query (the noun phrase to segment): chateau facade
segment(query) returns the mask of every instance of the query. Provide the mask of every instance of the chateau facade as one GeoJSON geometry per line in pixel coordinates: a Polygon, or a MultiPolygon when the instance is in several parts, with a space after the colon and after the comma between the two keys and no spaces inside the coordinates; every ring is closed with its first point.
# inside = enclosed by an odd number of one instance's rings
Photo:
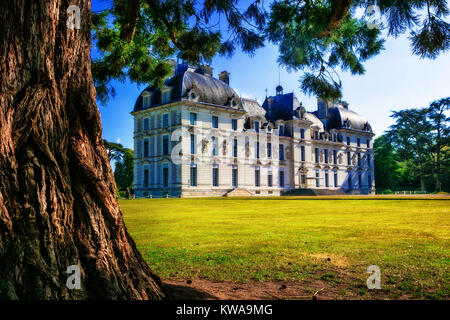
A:
{"type": "Polygon", "coordinates": [[[207,65],[196,68],[185,65],[178,65],[174,74],[162,88],[148,87],[141,93],[136,102],[132,114],[134,118],[134,186],[137,197],[162,196],[192,197],[199,196],[248,195],[269,196],[306,191],[318,194],[344,193],[369,194],[374,192],[372,139],[374,135],[368,122],[359,115],[348,109],[348,105],[328,102],[318,99],[317,111],[308,113],[292,92],[285,95],[279,85],[276,95],[266,98],[262,106],[255,100],[241,98],[229,85],[229,72],[223,71],[216,79],[207,65]]]}

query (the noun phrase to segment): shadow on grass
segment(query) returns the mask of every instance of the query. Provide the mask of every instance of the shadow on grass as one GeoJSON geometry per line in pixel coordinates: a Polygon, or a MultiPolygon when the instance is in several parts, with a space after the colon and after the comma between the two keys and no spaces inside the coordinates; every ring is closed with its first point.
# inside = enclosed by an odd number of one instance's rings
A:
{"type": "Polygon", "coordinates": [[[187,286],[164,283],[163,290],[169,300],[218,300],[218,298],[204,291],[194,288],[187,286]]]}

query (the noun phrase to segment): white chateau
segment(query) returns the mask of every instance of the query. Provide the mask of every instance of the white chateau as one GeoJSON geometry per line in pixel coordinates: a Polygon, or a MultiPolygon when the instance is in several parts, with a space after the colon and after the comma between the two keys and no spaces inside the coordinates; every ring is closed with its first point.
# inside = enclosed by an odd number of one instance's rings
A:
{"type": "Polygon", "coordinates": [[[238,195],[273,196],[283,194],[336,194],[340,193],[369,194],[374,192],[374,183],[372,139],[374,135],[368,122],[355,112],[349,110],[346,103],[337,104],[318,99],[317,111],[308,113],[293,93],[284,94],[281,86],[276,87],[276,95],[266,98],[262,106],[255,100],[241,98],[229,85],[229,72],[222,71],[217,78],[213,77],[212,68],[206,65],[196,67],[178,65],[174,74],[162,88],[147,87],[138,97],[132,113],[134,117],[134,186],[137,197],[162,196],[173,196],[184,197],[238,195]]]}

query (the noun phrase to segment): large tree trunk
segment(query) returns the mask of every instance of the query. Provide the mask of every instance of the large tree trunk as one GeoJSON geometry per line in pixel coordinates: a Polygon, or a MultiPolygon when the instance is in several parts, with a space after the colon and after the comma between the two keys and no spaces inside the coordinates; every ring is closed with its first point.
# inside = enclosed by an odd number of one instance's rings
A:
{"type": "Polygon", "coordinates": [[[163,299],[160,280],[155,277],[138,252],[124,225],[115,190],[114,180],[102,139],[100,116],[95,101],[95,93],[90,68],[90,1],[76,0],[67,1],[45,0],[3,1],[0,14],[0,138],[0,298],[39,299],[75,298],[163,299]],[[66,285],[68,267],[75,264],[81,266],[81,290],[69,290],[66,285]],[[81,30],[66,28],[68,5],[77,5],[81,12],[81,30]]]}

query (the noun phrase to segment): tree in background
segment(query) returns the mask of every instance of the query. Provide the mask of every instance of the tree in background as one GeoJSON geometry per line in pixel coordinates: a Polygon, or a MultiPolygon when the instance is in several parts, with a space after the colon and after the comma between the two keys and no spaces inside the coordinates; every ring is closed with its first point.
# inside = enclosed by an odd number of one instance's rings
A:
{"type": "Polygon", "coordinates": [[[392,116],[396,121],[383,136],[376,139],[374,145],[374,153],[376,185],[378,189],[395,189],[399,188],[414,189],[419,185],[422,191],[429,190],[441,191],[442,189],[450,191],[450,170],[449,151],[450,147],[449,128],[450,117],[448,115],[450,98],[444,98],[432,102],[428,108],[402,110],[397,112],[393,112],[392,116]],[[430,183],[434,180],[434,186],[430,183]]]}
{"type": "Polygon", "coordinates": [[[133,181],[133,174],[134,166],[133,162],[134,154],[132,149],[124,148],[121,144],[108,141],[104,139],[104,144],[106,148],[108,156],[111,161],[115,161],[115,166],[114,175],[115,181],[119,190],[123,190],[132,185],[133,181]]]}
{"type": "Polygon", "coordinates": [[[133,185],[133,180],[134,165],[133,161],[134,157],[132,149],[124,148],[123,150],[123,154],[121,159],[115,162],[114,176],[117,186],[119,190],[123,190],[133,185]]]}
{"type": "Polygon", "coordinates": [[[108,157],[110,161],[118,161],[122,159],[124,151],[125,148],[120,144],[118,143],[110,142],[104,139],[103,141],[107,152],[108,157]]]}
{"type": "Polygon", "coordinates": [[[441,191],[441,182],[440,178],[441,172],[442,154],[446,155],[447,154],[442,152],[442,148],[450,146],[450,142],[449,135],[450,129],[449,125],[450,117],[448,116],[448,112],[450,105],[450,97],[448,97],[432,102],[428,110],[428,115],[432,128],[432,132],[434,135],[434,147],[436,151],[435,162],[436,188],[437,192],[441,191]]]}
{"type": "Polygon", "coordinates": [[[394,147],[396,151],[396,156],[399,161],[407,161],[407,167],[412,178],[417,178],[420,182],[421,191],[426,192],[425,181],[427,173],[428,164],[431,159],[431,155],[432,139],[430,134],[431,128],[431,124],[427,117],[427,108],[421,109],[407,109],[399,111],[394,111],[391,117],[395,119],[396,123],[390,127],[386,134],[387,139],[394,147]]]}
{"type": "Polygon", "coordinates": [[[388,140],[385,135],[383,135],[375,139],[373,147],[374,153],[374,164],[375,178],[376,188],[379,190],[384,190],[388,189],[393,190],[398,188],[400,179],[399,165],[397,163],[395,156],[395,151],[393,146],[388,140]]]}

